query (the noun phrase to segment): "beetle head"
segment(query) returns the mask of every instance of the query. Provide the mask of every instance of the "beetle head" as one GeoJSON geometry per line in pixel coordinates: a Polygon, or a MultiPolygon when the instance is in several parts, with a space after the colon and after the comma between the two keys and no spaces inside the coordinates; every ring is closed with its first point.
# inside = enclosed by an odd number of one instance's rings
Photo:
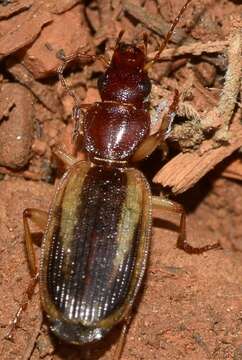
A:
{"type": "Polygon", "coordinates": [[[143,51],[139,48],[133,45],[120,42],[116,48],[115,47],[114,53],[112,59],[112,65],[121,70],[126,71],[131,71],[143,69],[146,61],[146,57],[143,51]]]}

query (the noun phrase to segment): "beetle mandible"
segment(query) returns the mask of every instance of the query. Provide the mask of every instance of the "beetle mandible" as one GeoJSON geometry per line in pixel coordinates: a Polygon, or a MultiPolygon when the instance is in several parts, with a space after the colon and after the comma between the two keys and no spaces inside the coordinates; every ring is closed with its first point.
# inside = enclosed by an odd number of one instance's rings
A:
{"type": "MultiPolygon", "coordinates": [[[[78,161],[58,148],[54,153],[70,167],[60,182],[50,209],[49,213],[35,209],[25,209],[23,216],[26,245],[32,279],[26,294],[30,297],[38,280],[40,281],[40,291],[42,307],[47,316],[52,332],[67,343],[84,344],[102,339],[117,323],[122,323],[123,327],[119,343],[116,350],[115,359],[120,359],[127,328],[131,318],[132,308],[141,284],[145,272],[151,234],[152,218],[151,211],[153,206],[181,214],[180,229],[177,246],[190,253],[200,253],[218,247],[217,243],[199,248],[194,248],[185,241],[185,215],[181,206],[162,197],[152,196],[149,184],[141,172],[130,166],[131,162],[142,160],[151,154],[156,147],[164,143],[170,124],[178,103],[178,93],[175,92],[174,99],[163,119],[159,129],[151,135],[151,123],[148,98],[151,90],[151,82],[148,75],[148,70],[158,59],[170,38],[177,23],[191,0],[188,0],[174,21],[165,39],[153,59],[148,60],[146,53],[147,43],[145,39],[143,46],[135,46],[121,42],[122,32],[118,38],[111,61],[106,63],[107,69],[97,82],[101,100],[93,104],[79,104],[75,94],[67,85],[63,76],[64,67],[77,56],[73,55],[65,59],[58,72],[62,83],[75,101],[73,116],[75,123],[73,136],[74,140],[81,134],[83,138],[84,149],[88,155],[89,161],[78,161]],[[37,267],[29,224],[30,220],[45,228],[41,253],[40,271],[37,267]]],[[[26,304],[26,300],[18,310],[8,335],[10,337],[26,304]]],[[[97,59],[95,55],[77,54],[82,62],[89,62],[97,59]]]]}

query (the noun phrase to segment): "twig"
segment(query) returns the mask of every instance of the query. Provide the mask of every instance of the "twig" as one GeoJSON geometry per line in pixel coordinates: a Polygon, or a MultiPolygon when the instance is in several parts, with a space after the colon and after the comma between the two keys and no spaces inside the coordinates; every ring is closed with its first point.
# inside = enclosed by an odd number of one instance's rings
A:
{"type": "Polygon", "coordinates": [[[233,33],[230,37],[229,41],[230,45],[228,51],[228,69],[225,76],[225,82],[223,90],[217,107],[213,109],[203,118],[202,123],[204,129],[209,128],[219,128],[216,134],[216,141],[221,142],[228,141],[228,133],[229,127],[234,110],[237,100],[238,95],[240,90],[241,74],[242,34],[240,29],[233,33]]]}

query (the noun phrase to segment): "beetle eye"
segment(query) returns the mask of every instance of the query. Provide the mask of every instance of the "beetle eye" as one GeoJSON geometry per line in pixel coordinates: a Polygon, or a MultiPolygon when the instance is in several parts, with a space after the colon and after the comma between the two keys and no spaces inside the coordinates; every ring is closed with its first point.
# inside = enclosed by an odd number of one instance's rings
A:
{"type": "Polygon", "coordinates": [[[148,96],[151,90],[151,83],[149,79],[143,79],[143,81],[139,84],[140,90],[140,92],[141,90],[144,96],[148,96]]]}
{"type": "Polygon", "coordinates": [[[97,84],[99,91],[101,92],[105,86],[105,75],[104,73],[100,75],[98,79],[97,84]]]}

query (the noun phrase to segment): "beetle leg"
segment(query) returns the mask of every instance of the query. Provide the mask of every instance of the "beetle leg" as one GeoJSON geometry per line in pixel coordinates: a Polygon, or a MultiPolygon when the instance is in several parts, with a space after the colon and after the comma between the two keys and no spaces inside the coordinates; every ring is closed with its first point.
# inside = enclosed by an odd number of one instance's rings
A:
{"type": "Polygon", "coordinates": [[[180,231],[179,236],[177,242],[177,246],[180,250],[181,249],[190,254],[200,254],[209,250],[222,248],[221,247],[219,243],[218,243],[197,248],[192,246],[187,243],[186,238],[186,217],[185,212],[182,206],[179,204],[170,200],[162,198],[158,196],[153,196],[152,198],[152,202],[153,206],[161,209],[170,212],[181,214],[180,227],[180,231]]]}
{"type": "Polygon", "coordinates": [[[47,224],[48,217],[48,213],[45,211],[37,209],[31,208],[27,208],[26,210],[25,208],[23,215],[24,233],[26,248],[28,260],[32,277],[35,277],[37,273],[37,270],[35,254],[33,246],[33,242],[31,233],[28,220],[29,221],[30,220],[41,228],[41,230],[44,230],[47,224]]]}
{"type": "Polygon", "coordinates": [[[66,56],[63,54],[59,54],[59,59],[60,57],[63,63],[58,67],[57,71],[59,79],[62,85],[68,94],[74,99],[76,106],[78,106],[79,102],[79,100],[74,91],[70,88],[63,75],[64,71],[68,64],[72,62],[77,59],[81,62],[85,64],[89,63],[90,62],[95,61],[96,57],[96,55],[89,55],[78,51],[68,56],[66,56]]]}
{"type": "Polygon", "coordinates": [[[58,147],[54,147],[52,150],[52,151],[56,157],[60,160],[66,165],[70,167],[74,165],[76,162],[80,161],[71,155],[66,153],[62,149],[58,147]]]}
{"type": "Polygon", "coordinates": [[[114,356],[114,360],[120,360],[121,358],[121,357],[125,342],[127,333],[128,331],[129,325],[131,321],[131,316],[129,316],[125,321],[122,327],[122,328],[119,340],[118,339],[118,344],[116,346],[114,356]]]}
{"type": "Polygon", "coordinates": [[[157,147],[161,147],[165,156],[167,155],[167,149],[166,140],[169,135],[171,131],[172,124],[176,113],[176,109],[178,105],[179,99],[179,93],[176,89],[173,100],[167,111],[164,115],[161,122],[160,126],[157,131],[153,134],[149,136],[143,141],[134,154],[132,158],[133,162],[139,161],[149,156],[157,147]]]}
{"type": "Polygon", "coordinates": [[[35,276],[31,278],[31,280],[28,285],[28,286],[23,295],[21,302],[15,315],[10,325],[6,335],[5,334],[5,339],[12,340],[13,336],[13,332],[14,332],[20,320],[22,314],[26,309],[29,301],[32,297],[34,292],[34,290],[39,278],[39,273],[38,274],[37,272],[35,276]]]}
{"type": "Polygon", "coordinates": [[[17,326],[20,320],[22,313],[26,310],[29,300],[32,298],[36,284],[37,284],[39,277],[38,269],[37,269],[32,237],[28,221],[30,220],[37,224],[41,229],[45,228],[47,223],[48,213],[44,211],[31,208],[29,208],[24,210],[23,217],[24,231],[24,235],[28,260],[29,265],[32,278],[28,285],[28,286],[23,295],[21,302],[7,333],[5,338],[11,340],[13,336],[13,333],[17,326]]]}
{"type": "Polygon", "coordinates": [[[80,52],[80,50],[78,50],[78,51],[68,56],[66,56],[63,54],[58,54],[58,58],[60,58],[61,59],[63,63],[58,67],[57,71],[59,79],[62,85],[68,94],[74,99],[76,107],[77,106],[78,106],[80,102],[74,91],[72,90],[65,79],[63,75],[64,71],[68,64],[78,59],[81,63],[85,65],[86,64],[94,62],[92,61],[100,60],[107,68],[109,65],[110,61],[108,57],[104,55],[93,55],[87,54],[84,52],[80,52]]]}
{"type": "Polygon", "coordinates": [[[84,113],[80,106],[74,106],[72,112],[72,117],[74,124],[74,126],[72,134],[72,140],[73,144],[77,145],[79,136],[82,136],[83,134],[83,123],[84,113]]]}

